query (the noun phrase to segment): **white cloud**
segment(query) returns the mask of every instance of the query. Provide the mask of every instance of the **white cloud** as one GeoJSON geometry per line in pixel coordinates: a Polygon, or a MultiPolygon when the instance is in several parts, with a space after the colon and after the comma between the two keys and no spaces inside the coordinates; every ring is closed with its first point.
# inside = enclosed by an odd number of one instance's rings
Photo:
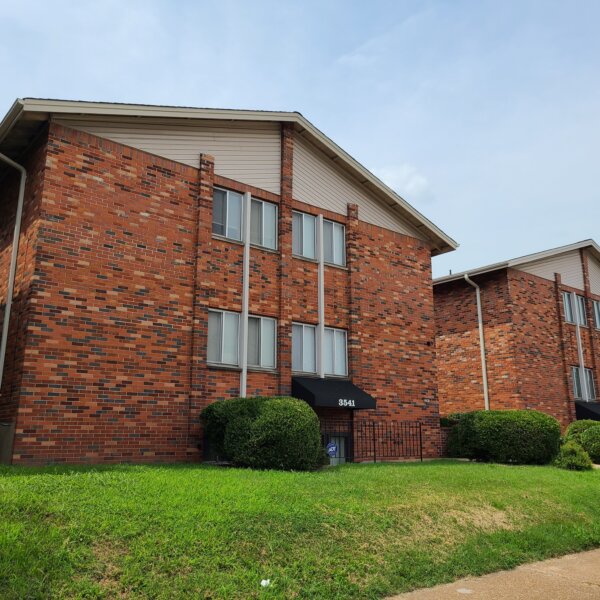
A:
{"type": "Polygon", "coordinates": [[[429,180],[412,165],[408,163],[403,163],[398,165],[381,167],[372,169],[372,172],[386,184],[394,190],[409,202],[417,204],[424,204],[434,202],[434,195],[429,180]]]}

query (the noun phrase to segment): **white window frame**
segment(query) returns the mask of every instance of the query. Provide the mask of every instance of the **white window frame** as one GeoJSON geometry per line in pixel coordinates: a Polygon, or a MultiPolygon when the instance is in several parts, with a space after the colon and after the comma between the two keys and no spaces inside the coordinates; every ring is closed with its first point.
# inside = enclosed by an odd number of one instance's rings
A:
{"type": "MultiPolygon", "coordinates": [[[[317,336],[318,338],[317,326],[309,324],[297,322],[292,322],[292,371],[295,373],[305,373],[316,374],[318,370],[318,360],[317,351],[318,341],[317,336]],[[315,361],[315,366],[314,370],[303,370],[305,369],[298,370],[294,369],[293,364],[293,332],[294,326],[302,328],[302,350],[304,350],[304,330],[308,328],[312,329],[314,333],[313,340],[314,338],[314,349],[313,354],[315,361]]],[[[301,355],[303,365],[304,367],[304,351],[301,355]]]]}
{"type": "Polygon", "coordinates": [[[563,291],[563,305],[565,322],[569,323],[574,324],[576,323],[576,319],[573,304],[573,300],[571,292],[563,291]]]}
{"type": "Polygon", "coordinates": [[[328,219],[323,219],[324,228],[323,241],[323,255],[325,258],[325,224],[332,224],[332,249],[333,261],[327,261],[326,257],[323,261],[327,264],[341,266],[346,266],[346,230],[345,225],[328,219]],[[337,260],[335,243],[335,235],[334,235],[336,228],[342,230],[342,240],[341,257],[337,260]]]}
{"type": "Polygon", "coordinates": [[[277,204],[252,197],[250,202],[251,218],[252,221],[252,207],[254,202],[262,204],[261,231],[261,242],[256,242],[250,240],[252,245],[261,247],[273,250],[277,250],[278,240],[278,208],[277,204]],[[275,229],[274,246],[269,246],[264,243],[265,217],[266,212],[264,209],[264,205],[268,205],[274,207],[275,211],[275,229]]]}
{"type": "MultiPolygon", "coordinates": [[[[208,340],[207,343],[207,363],[214,365],[223,365],[233,367],[239,367],[240,359],[239,338],[240,340],[240,313],[218,309],[209,309],[207,313],[216,313],[221,314],[221,322],[220,335],[221,339],[220,352],[220,361],[213,361],[208,359],[208,340]],[[223,326],[223,314],[235,315],[238,320],[238,333],[236,347],[236,352],[237,358],[235,363],[225,362],[223,360],[223,353],[225,334],[225,329],[223,326]]],[[[207,332],[207,339],[208,337],[208,330],[207,332]]]]}
{"type": "Polygon", "coordinates": [[[587,305],[585,297],[578,294],[575,295],[576,312],[576,316],[577,322],[580,326],[587,327],[587,305]]]}
{"type": "MultiPolygon", "coordinates": [[[[336,338],[337,338],[336,333],[343,333],[344,340],[345,358],[345,372],[341,373],[329,372],[325,371],[325,375],[329,376],[338,377],[348,377],[348,352],[347,335],[347,331],[339,328],[325,327],[325,332],[329,331],[333,332],[333,348],[332,346],[333,354],[331,364],[333,364],[335,369],[336,345],[337,345],[336,338]]],[[[325,343],[323,343],[323,352],[325,352],[325,343]]]]}
{"type": "Polygon", "coordinates": [[[596,300],[593,300],[593,309],[595,321],[595,327],[596,329],[600,329],[600,301],[596,300]]]}
{"type": "MultiPolygon", "coordinates": [[[[254,369],[260,369],[273,370],[277,368],[277,319],[271,317],[267,317],[254,315],[249,315],[247,320],[254,319],[258,319],[260,323],[259,330],[259,338],[258,342],[259,354],[259,364],[252,364],[248,358],[248,367],[254,369]],[[267,321],[274,322],[273,357],[273,365],[265,365],[263,361],[262,350],[263,323],[267,321]]],[[[248,349],[249,351],[250,340],[248,336],[248,349]]]]}
{"type": "Polygon", "coordinates": [[[292,213],[292,220],[294,214],[300,215],[302,218],[302,230],[300,236],[300,244],[301,250],[299,254],[294,251],[293,225],[292,228],[292,246],[293,256],[305,258],[311,260],[317,260],[318,254],[318,250],[317,246],[318,242],[317,237],[317,216],[294,210],[292,213]],[[307,219],[312,220],[314,231],[314,251],[312,256],[306,254],[306,251],[304,247],[304,232],[305,222],[307,219]]]}
{"type": "Polygon", "coordinates": [[[596,391],[594,378],[592,369],[584,368],[585,374],[587,387],[590,395],[589,400],[596,400],[596,391]]]}
{"type": "Polygon", "coordinates": [[[214,192],[213,195],[213,209],[211,227],[211,234],[219,237],[240,242],[244,241],[243,240],[244,205],[243,195],[242,193],[217,186],[213,188],[215,190],[226,193],[225,210],[225,224],[224,222],[225,233],[218,233],[214,232],[214,192]],[[241,196],[240,213],[240,238],[227,235],[229,218],[229,193],[233,193],[241,196]]]}

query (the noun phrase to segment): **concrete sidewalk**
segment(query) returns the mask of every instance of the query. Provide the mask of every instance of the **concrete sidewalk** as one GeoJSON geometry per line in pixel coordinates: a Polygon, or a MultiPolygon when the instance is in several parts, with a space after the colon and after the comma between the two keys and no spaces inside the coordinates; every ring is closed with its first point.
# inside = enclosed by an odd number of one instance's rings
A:
{"type": "Polygon", "coordinates": [[[512,571],[503,571],[480,577],[466,578],[453,583],[415,591],[395,596],[388,600],[438,600],[467,598],[471,599],[490,600],[600,600],[600,549],[582,553],[569,555],[559,558],[520,566],[512,571]]]}

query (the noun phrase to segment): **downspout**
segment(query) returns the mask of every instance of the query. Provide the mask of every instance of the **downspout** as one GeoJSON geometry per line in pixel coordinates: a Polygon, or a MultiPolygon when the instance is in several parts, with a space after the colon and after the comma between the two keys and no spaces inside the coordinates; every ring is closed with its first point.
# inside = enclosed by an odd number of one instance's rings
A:
{"type": "Polygon", "coordinates": [[[251,194],[247,192],[244,195],[243,208],[242,212],[243,218],[242,227],[244,244],[243,253],[242,296],[242,309],[240,327],[240,346],[239,350],[241,371],[240,376],[240,397],[245,397],[247,392],[247,367],[248,345],[248,327],[249,305],[249,275],[250,253],[251,207],[251,194]]]}
{"type": "Polygon", "coordinates": [[[26,178],[27,174],[26,169],[9,158],[0,153],[0,160],[19,171],[21,175],[18,197],[12,248],[12,252],[10,262],[6,301],[2,331],[2,336],[0,342],[0,390],[2,385],[10,320],[15,280],[22,217],[26,178]]]}
{"type": "Polygon", "coordinates": [[[483,381],[484,401],[485,410],[490,410],[487,371],[487,367],[485,345],[481,299],[481,293],[480,286],[470,279],[469,275],[465,273],[464,278],[467,283],[476,289],[477,314],[478,320],[479,340],[481,359],[482,377],[483,381]]]}
{"type": "Polygon", "coordinates": [[[324,346],[325,324],[324,287],[324,247],[323,224],[323,215],[317,216],[317,238],[318,260],[318,311],[317,350],[317,371],[320,378],[325,378],[324,363],[324,346]]]}

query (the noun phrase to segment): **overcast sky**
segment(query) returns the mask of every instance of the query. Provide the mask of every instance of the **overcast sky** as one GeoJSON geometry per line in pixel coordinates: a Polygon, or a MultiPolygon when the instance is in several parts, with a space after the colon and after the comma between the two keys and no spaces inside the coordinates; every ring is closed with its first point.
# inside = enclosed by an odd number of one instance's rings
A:
{"type": "Polygon", "coordinates": [[[459,250],[434,259],[434,275],[444,274],[588,238],[600,239],[600,1],[420,1],[205,1],[99,0],[70,2],[0,1],[0,109],[4,115],[16,97],[39,97],[257,109],[298,110],[462,245],[459,250]]]}

